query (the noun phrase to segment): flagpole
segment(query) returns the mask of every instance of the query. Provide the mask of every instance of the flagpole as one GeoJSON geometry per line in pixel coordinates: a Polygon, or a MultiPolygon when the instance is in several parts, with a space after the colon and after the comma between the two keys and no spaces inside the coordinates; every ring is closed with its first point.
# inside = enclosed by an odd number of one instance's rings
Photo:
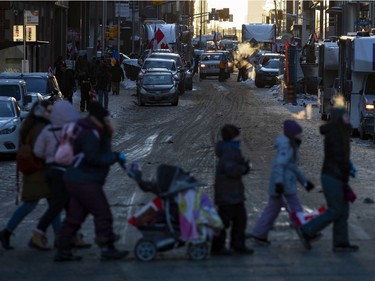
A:
{"type": "MultiPolygon", "coordinates": [[[[121,31],[120,26],[120,13],[121,5],[119,0],[118,2],[118,9],[117,26],[117,50],[119,55],[120,51],[120,29],[121,31]]],[[[118,60],[120,61],[119,57],[118,60]]]]}

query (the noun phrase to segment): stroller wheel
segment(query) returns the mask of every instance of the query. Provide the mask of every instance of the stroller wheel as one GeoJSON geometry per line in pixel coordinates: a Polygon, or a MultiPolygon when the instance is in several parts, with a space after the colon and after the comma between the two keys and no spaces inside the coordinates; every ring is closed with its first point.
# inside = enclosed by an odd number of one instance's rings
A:
{"type": "Polygon", "coordinates": [[[157,249],[155,244],[151,241],[150,240],[140,239],[137,243],[134,250],[134,253],[137,259],[141,261],[150,261],[154,259],[155,259],[157,253],[157,249]]]}
{"type": "Polygon", "coordinates": [[[206,242],[203,242],[199,243],[190,243],[188,247],[188,255],[191,259],[195,261],[199,261],[204,259],[208,256],[209,248],[208,243],[206,242]]]}

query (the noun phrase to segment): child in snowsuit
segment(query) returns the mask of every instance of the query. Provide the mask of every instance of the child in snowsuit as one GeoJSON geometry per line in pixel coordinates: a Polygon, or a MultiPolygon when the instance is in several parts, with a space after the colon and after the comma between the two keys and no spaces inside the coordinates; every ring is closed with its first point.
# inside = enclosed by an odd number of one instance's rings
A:
{"type": "Polygon", "coordinates": [[[309,191],[314,188],[314,184],[308,181],[298,166],[299,156],[299,148],[301,141],[302,128],[295,120],[286,120],[283,124],[284,130],[284,134],[278,136],[275,142],[276,153],[273,161],[270,181],[269,186],[269,197],[267,205],[257,222],[250,236],[253,241],[261,245],[269,245],[268,234],[280,212],[280,211],[284,204],[283,196],[288,203],[292,211],[299,212],[304,211],[297,197],[297,181],[299,182],[309,191]]]}
{"type": "Polygon", "coordinates": [[[244,185],[242,181],[242,177],[249,172],[249,161],[245,161],[240,150],[240,142],[239,138],[240,132],[236,126],[228,124],[221,129],[222,141],[217,142],[215,150],[216,154],[219,159],[216,169],[215,182],[214,189],[215,193],[214,197],[218,210],[219,215],[224,225],[224,228],[219,235],[213,238],[212,245],[211,254],[216,255],[231,255],[233,252],[237,254],[252,254],[254,250],[248,249],[245,245],[245,233],[247,218],[245,206],[244,204],[245,200],[244,185]],[[226,248],[225,244],[226,238],[226,230],[231,226],[231,231],[230,244],[231,250],[226,248]]]}

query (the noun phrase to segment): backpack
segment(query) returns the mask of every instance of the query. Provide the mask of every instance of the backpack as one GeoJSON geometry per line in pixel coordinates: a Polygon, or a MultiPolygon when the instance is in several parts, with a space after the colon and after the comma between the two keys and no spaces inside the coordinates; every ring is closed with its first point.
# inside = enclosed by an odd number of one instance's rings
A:
{"type": "Polygon", "coordinates": [[[76,157],[74,153],[73,143],[76,138],[81,130],[81,128],[74,122],[66,124],[65,124],[62,129],[60,135],[58,139],[58,144],[55,155],[55,163],[56,163],[63,166],[68,166],[72,164],[76,157]]]}
{"type": "Polygon", "coordinates": [[[19,171],[21,172],[25,175],[29,175],[36,172],[42,168],[44,164],[43,160],[36,157],[33,152],[33,145],[29,144],[30,143],[25,143],[20,146],[17,152],[16,157],[17,172],[19,171]]]}

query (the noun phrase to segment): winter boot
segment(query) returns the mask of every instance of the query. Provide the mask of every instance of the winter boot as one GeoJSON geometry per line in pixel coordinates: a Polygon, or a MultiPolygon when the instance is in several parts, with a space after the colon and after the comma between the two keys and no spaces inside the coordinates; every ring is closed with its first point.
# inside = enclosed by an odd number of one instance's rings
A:
{"type": "Polygon", "coordinates": [[[116,260],[121,259],[125,257],[129,254],[129,251],[120,251],[116,249],[113,245],[106,245],[108,246],[103,246],[100,248],[101,252],[101,259],[102,261],[109,260],[116,260]]]}
{"type": "Polygon", "coordinates": [[[54,260],[56,262],[63,262],[74,261],[78,261],[82,260],[82,258],[81,256],[77,256],[73,255],[72,251],[70,250],[58,250],[57,254],[55,255],[54,260]]]}
{"type": "Polygon", "coordinates": [[[4,230],[0,231],[0,241],[4,249],[9,250],[14,249],[10,244],[10,240],[11,232],[7,229],[2,229],[4,230]]]}
{"type": "Polygon", "coordinates": [[[47,251],[51,249],[48,247],[47,246],[47,239],[44,233],[39,230],[34,230],[33,236],[32,237],[29,242],[28,246],[31,248],[34,248],[43,251],[47,251]]]}
{"type": "Polygon", "coordinates": [[[72,245],[73,248],[82,249],[86,248],[90,248],[92,245],[89,243],[85,242],[83,238],[85,236],[81,233],[77,233],[77,235],[73,238],[72,245]]]}

